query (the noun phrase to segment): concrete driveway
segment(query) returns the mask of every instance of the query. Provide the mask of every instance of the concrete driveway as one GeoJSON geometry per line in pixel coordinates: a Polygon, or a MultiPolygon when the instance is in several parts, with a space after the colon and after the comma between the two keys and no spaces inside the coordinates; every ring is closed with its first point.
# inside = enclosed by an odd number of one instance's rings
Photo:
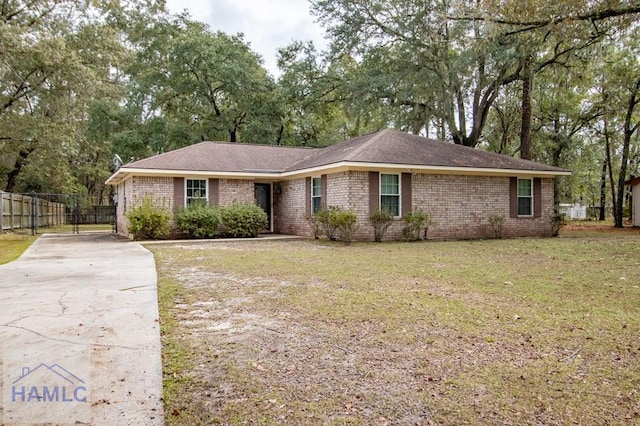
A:
{"type": "Polygon", "coordinates": [[[0,363],[2,373],[2,396],[0,400],[0,424],[46,423],[108,425],[163,425],[161,364],[155,264],[151,253],[136,243],[120,240],[112,234],[88,234],[76,235],[42,235],[17,261],[0,266],[0,363]]]}

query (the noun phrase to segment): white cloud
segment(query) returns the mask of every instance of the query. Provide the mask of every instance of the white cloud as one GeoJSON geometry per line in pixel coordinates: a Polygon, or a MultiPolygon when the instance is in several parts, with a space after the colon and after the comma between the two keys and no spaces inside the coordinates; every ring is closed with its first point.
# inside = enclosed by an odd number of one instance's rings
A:
{"type": "Polygon", "coordinates": [[[245,41],[249,43],[252,49],[263,58],[266,69],[273,75],[277,75],[276,54],[278,48],[287,45],[295,40],[312,40],[319,50],[326,48],[326,42],[323,37],[324,31],[319,24],[315,23],[309,11],[310,6],[308,2],[304,0],[167,0],[166,4],[169,11],[173,13],[178,13],[186,9],[193,18],[209,24],[212,31],[222,31],[229,34],[243,33],[245,41]]]}

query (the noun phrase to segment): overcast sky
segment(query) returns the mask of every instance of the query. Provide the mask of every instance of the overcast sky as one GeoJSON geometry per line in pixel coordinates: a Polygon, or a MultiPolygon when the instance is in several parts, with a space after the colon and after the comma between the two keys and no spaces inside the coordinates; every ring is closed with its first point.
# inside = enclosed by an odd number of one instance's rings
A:
{"type": "Polygon", "coordinates": [[[169,11],[176,14],[187,8],[192,18],[208,23],[212,31],[222,31],[228,34],[244,33],[244,41],[249,43],[252,50],[262,56],[266,68],[272,75],[277,76],[276,53],[277,48],[290,44],[293,40],[313,40],[317,49],[321,50],[325,48],[326,42],[323,36],[324,32],[320,25],[315,22],[309,11],[310,6],[307,0],[167,0],[166,4],[169,11]]]}

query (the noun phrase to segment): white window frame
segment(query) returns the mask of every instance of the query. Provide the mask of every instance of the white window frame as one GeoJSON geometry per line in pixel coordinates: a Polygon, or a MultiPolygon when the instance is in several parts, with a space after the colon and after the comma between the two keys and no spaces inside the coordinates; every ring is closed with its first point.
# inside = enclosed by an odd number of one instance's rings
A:
{"type": "Polygon", "coordinates": [[[310,193],[311,211],[312,215],[316,215],[322,208],[322,180],[320,176],[311,178],[311,189],[310,187],[311,195],[310,193]],[[316,209],[314,203],[316,200],[320,200],[319,205],[316,209]],[[313,193],[315,188],[317,188],[317,194],[313,193]],[[317,187],[315,184],[317,181],[317,187]]]}
{"type": "Polygon", "coordinates": [[[190,200],[204,200],[205,203],[208,204],[209,187],[209,183],[207,178],[195,177],[193,178],[185,178],[185,190],[184,194],[185,198],[184,202],[184,206],[188,208],[190,200]],[[204,196],[196,197],[189,197],[189,181],[205,181],[205,192],[204,196]]]}
{"type": "Polygon", "coordinates": [[[402,184],[401,179],[401,175],[398,173],[379,173],[379,209],[382,210],[382,196],[389,197],[397,197],[398,201],[398,214],[393,217],[397,218],[402,216],[402,198],[401,200],[402,190],[401,186],[402,184]],[[382,182],[383,176],[396,176],[398,183],[398,194],[391,194],[383,193],[383,187],[382,182]]]}
{"type": "Polygon", "coordinates": [[[534,213],[534,183],[532,178],[517,178],[517,213],[518,217],[533,217],[534,213]],[[530,181],[530,190],[529,195],[521,195],[520,190],[520,181],[530,181]],[[525,214],[521,214],[520,207],[520,199],[530,199],[529,208],[529,213],[525,214]]]}

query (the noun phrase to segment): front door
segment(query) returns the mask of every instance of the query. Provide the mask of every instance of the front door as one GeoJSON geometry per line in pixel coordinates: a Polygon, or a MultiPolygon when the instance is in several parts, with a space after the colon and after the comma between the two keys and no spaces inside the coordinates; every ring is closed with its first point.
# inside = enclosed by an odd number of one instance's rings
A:
{"type": "Polygon", "coordinates": [[[267,230],[270,231],[271,229],[272,219],[271,196],[271,183],[255,183],[254,186],[255,198],[256,204],[262,208],[267,214],[268,220],[269,225],[267,230]]]}

